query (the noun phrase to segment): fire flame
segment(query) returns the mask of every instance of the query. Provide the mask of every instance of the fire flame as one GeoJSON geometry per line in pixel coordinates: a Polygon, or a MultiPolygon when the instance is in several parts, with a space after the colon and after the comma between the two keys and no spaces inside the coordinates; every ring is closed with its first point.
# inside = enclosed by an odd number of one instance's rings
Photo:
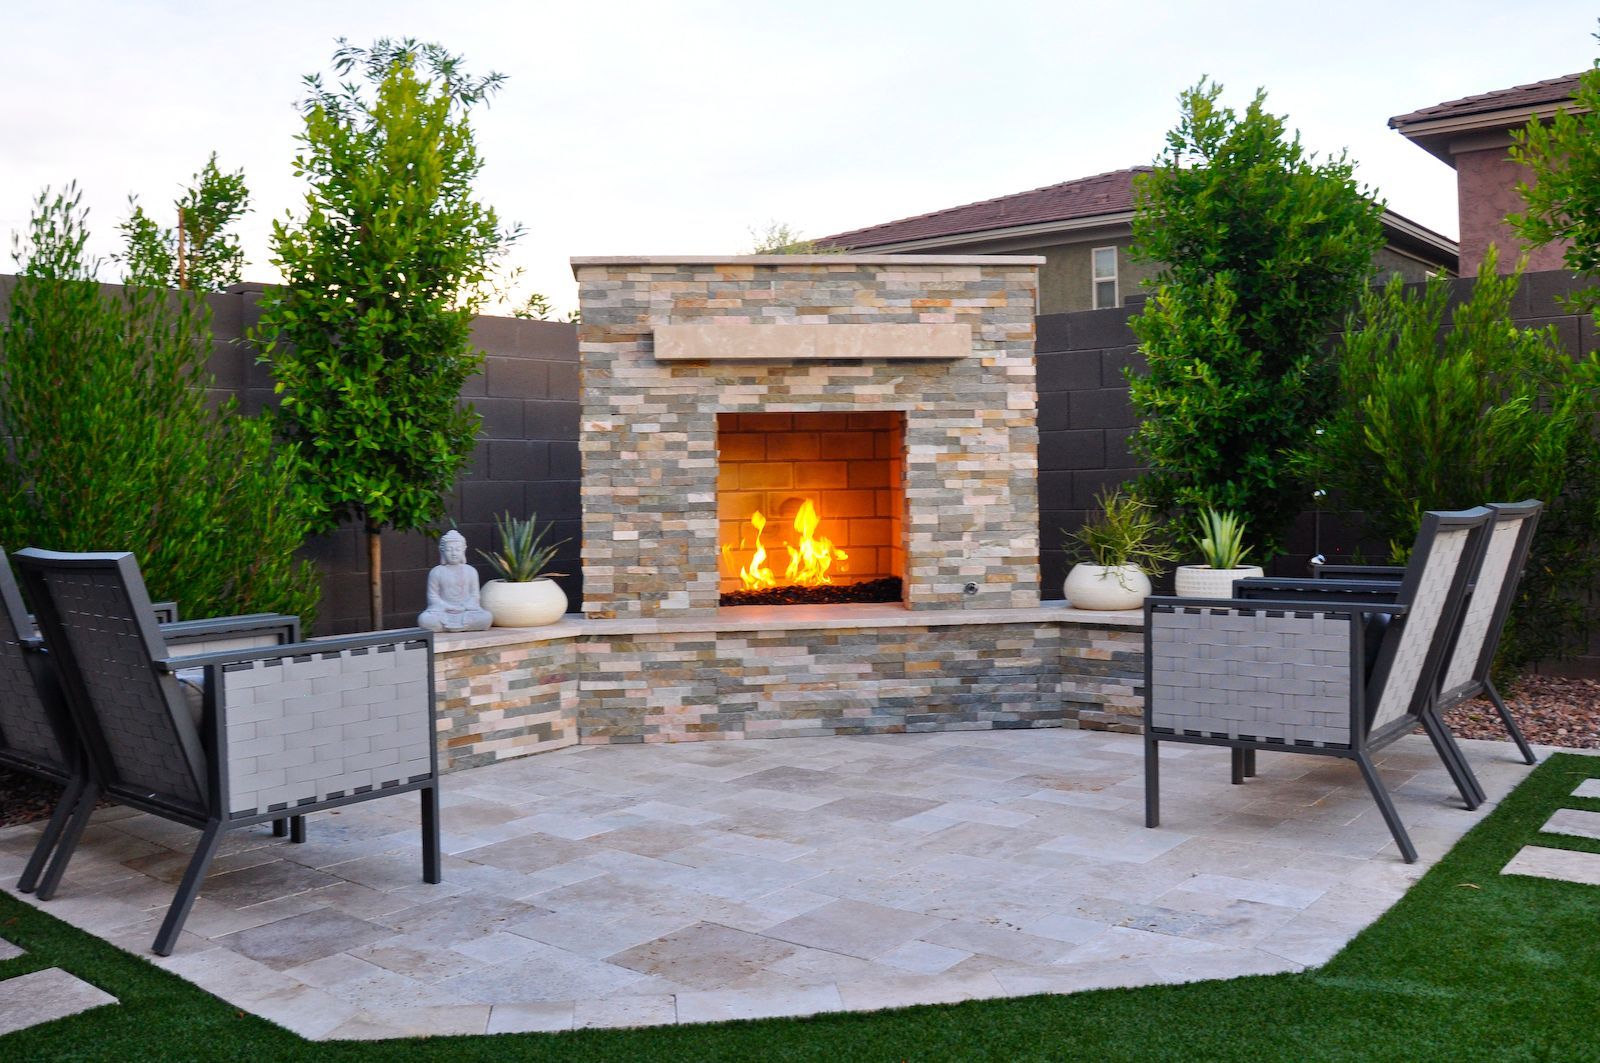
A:
{"type": "MultiPolygon", "coordinates": [[[[828,573],[835,563],[847,560],[849,554],[835,548],[829,539],[814,534],[821,521],[812,500],[806,499],[794,518],[793,526],[799,534],[799,547],[783,543],[790,559],[782,580],[785,585],[812,587],[833,583],[828,573]]],[[[748,565],[740,567],[738,573],[744,589],[755,590],[779,586],[780,582],[767,563],[769,555],[762,541],[762,533],[768,523],[765,515],[758,511],[752,514],[750,521],[755,530],[755,551],[748,565]]],[[[731,568],[735,563],[732,544],[722,546],[722,553],[731,568]]]]}

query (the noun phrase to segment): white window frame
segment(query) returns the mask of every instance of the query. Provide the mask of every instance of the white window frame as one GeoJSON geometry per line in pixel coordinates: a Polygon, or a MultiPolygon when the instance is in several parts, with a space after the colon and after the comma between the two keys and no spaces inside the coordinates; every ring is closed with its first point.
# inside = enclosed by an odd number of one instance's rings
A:
{"type": "Polygon", "coordinates": [[[1118,249],[1115,245],[1091,248],[1091,292],[1091,309],[1113,308],[1120,306],[1120,286],[1118,274],[1118,249]],[[1102,276],[1097,273],[1097,255],[1103,251],[1111,252],[1112,271],[1109,276],[1102,276]],[[1107,281],[1112,283],[1112,302],[1107,306],[1100,306],[1098,299],[1099,285],[1107,281]]]}

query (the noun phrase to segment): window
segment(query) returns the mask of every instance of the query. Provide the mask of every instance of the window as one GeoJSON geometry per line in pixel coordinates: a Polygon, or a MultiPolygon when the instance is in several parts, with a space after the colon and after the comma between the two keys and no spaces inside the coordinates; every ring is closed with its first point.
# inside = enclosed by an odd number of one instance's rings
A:
{"type": "Polygon", "coordinates": [[[1117,281],[1117,247],[1098,247],[1092,250],[1092,294],[1093,308],[1098,309],[1115,307],[1119,305],[1117,281]]]}

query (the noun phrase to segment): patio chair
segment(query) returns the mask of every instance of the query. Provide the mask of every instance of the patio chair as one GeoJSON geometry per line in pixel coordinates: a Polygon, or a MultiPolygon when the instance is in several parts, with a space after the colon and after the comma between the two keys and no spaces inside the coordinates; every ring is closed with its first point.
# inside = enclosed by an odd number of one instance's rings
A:
{"type": "MultiPolygon", "coordinates": [[[[45,901],[52,896],[69,861],[72,845],[57,846],[65,835],[75,842],[95,804],[87,761],[64,703],[51,659],[45,651],[32,617],[28,616],[4,550],[0,550],[0,765],[56,783],[64,789],[18,882],[19,892],[35,892],[45,901]]],[[[296,618],[265,614],[188,622],[163,622],[161,631],[169,644],[181,644],[197,650],[219,649],[234,645],[261,645],[298,641],[299,626],[296,618]]],[[[177,608],[172,602],[152,605],[152,618],[177,617],[177,608]]],[[[287,825],[278,820],[273,828],[281,834],[287,825]]]]}
{"type": "MultiPolygon", "coordinates": [[[[1533,498],[1517,503],[1487,503],[1496,514],[1491,532],[1484,545],[1483,557],[1469,592],[1458,635],[1442,675],[1435,712],[1440,712],[1473,697],[1486,696],[1496,709],[1525,763],[1532,765],[1538,761],[1492,680],[1492,665],[1509,611],[1513,605],[1543,504],[1533,498]]],[[[1381,578],[1400,569],[1380,566],[1341,566],[1313,565],[1313,573],[1318,579],[1381,578]]]]}
{"type": "Polygon", "coordinates": [[[1480,507],[1462,512],[1425,514],[1409,565],[1392,601],[1378,601],[1346,591],[1342,599],[1303,600],[1149,598],[1146,603],[1145,751],[1147,827],[1159,826],[1159,745],[1163,742],[1210,744],[1233,749],[1234,781],[1240,783],[1248,751],[1266,750],[1340,757],[1355,760],[1406,862],[1417,856],[1371,755],[1425,721],[1492,510],[1480,507]],[[1376,652],[1368,657],[1366,641],[1377,638],[1376,652]]]}
{"type": "Polygon", "coordinates": [[[150,616],[148,598],[132,554],[66,554],[30,549],[15,554],[23,587],[35,606],[45,644],[56,663],[63,694],[91,768],[90,790],[101,789],[119,803],[200,829],[200,839],[152,947],[157,954],[169,955],[225,832],[384,796],[420,791],[423,880],[441,881],[431,633],[419,628],[176,656],[150,616]]]}

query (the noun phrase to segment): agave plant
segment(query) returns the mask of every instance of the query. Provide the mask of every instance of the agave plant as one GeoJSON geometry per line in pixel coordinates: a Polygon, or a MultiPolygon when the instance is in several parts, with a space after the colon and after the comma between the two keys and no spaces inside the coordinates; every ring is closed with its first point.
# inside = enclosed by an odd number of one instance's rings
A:
{"type": "Polygon", "coordinates": [[[548,545],[544,543],[552,527],[548,521],[541,527],[534,512],[526,521],[516,519],[505,513],[496,522],[501,549],[495,553],[479,550],[480,554],[491,567],[499,578],[508,582],[525,583],[540,578],[558,576],[563,574],[544,571],[559,547],[570,540],[562,540],[548,545]]]}
{"type": "Polygon", "coordinates": [[[1235,512],[1206,508],[1198,515],[1199,533],[1190,537],[1207,565],[1214,570],[1231,570],[1240,568],[1250,549],[1244,545],[1244,532],[1247,522],[1235,512]]]}

